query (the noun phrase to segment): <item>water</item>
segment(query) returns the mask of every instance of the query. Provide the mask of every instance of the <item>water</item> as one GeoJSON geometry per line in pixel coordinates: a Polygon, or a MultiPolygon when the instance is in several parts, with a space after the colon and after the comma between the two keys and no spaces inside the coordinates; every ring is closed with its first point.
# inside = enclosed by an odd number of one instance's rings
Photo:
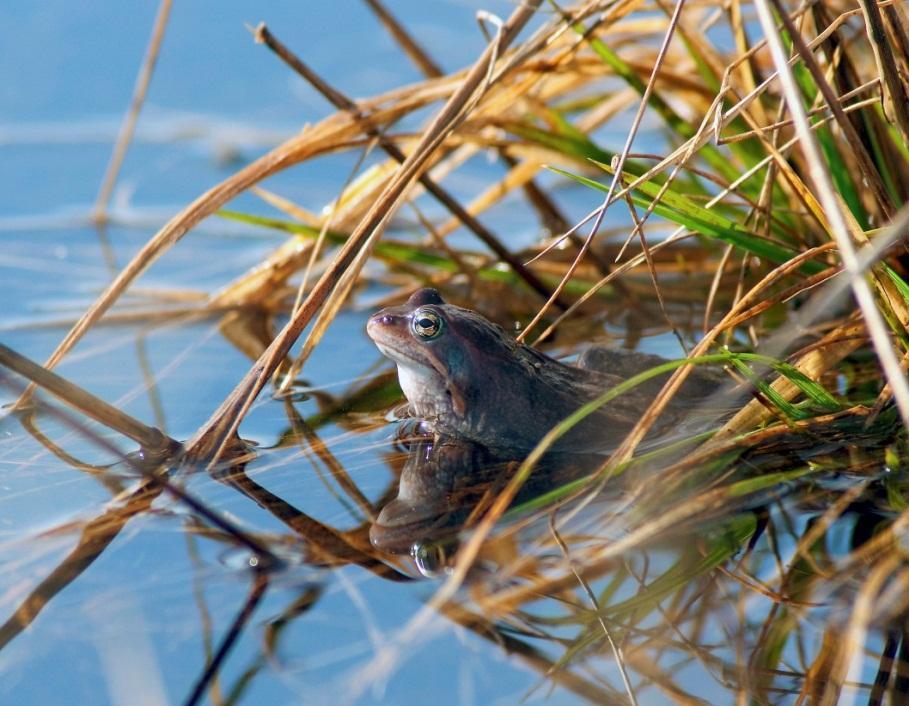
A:
{"type": "MultiPolygon", "coordinates": [[[[335,85],[354,96],[372,95],[420,78],[363,5],[229,2],[176,2],[149,97],[112,201],[112,223],[100,233],[88,219],[153,20],[156,7],[101,0],[92,4],[11,2],[0,9],[0,279],[0,341],[35,360],[43,360],[115,273],[172,214],[234,170],[330,112],[324,101],[253,40],[244,25],[262,21],[335,85]]],[[[447,574],[428,582],[407,555],[377,564],[369,546],[369,506],[391,498],[404,460],[394,447],[386,397],[341,414],[320,415],[390,368],[364,333],[365,320],[389,288],[373,285],[359,292],[305,366],[306,398],[292,406],[263,394],[240,428],[243,437],[255,444],[256,457],[231,477],[213,477],[201,470],[178,478],[182,488],[233,525],[260,538],[288,563],[273,575],[206,696],[211,703],[571,704],[625,699],[612,654],[603,644],[586,651],[578,669],[551,670],[571,641],[590,627],[591,613],[557,601],[528,600],[520,614],[484,614],[465,600],[466,616],[430,612],[416,634],[407,631],[447,574]],[[314,453],[298,419],[308,420],[331,455],[314,453]]],[[[45,447],[12,416],[0,420],[0,623],[0,703],[166,704],[185,701],[243,609],[257,580],[251,553],[164,491],[147,506],[134,496],[142,481],[120,458],[56,417],[41,416],[36,424],[56,446],[45,447]]],[[[284,235],[211,217],[195,229],[141,278],[120,304],[145,313],[139,319],[97,326],[57,368],[58,373],[180,441],[191,437],[249,368],[251,357],[228,339],[216,318],[156,317],[178,295],[191,304],[240,275],[284,241],[284,235]]],[[[395,3],[394,10],[446,68],[467,65],[485,45],[471,18],[479,7],[507,16],[512,2],[395,3]]],[[[773,604],[727,577],[721,585],[694,571],[691,591],[703,588],[707,617],[697,638],[731,664],[725,641],[753,642],[773,604]],[[755,612],[742,622],[736,600],[755,612]]],[[[660,663],[690,694],[711,703],[731,702],[737,687],[719,665],[681,647],[675,633],[651,615],[635,637],[665,637],[660,663]]],[[[542,522],[491,549],[478,564],[477,586],[521,587],[522,577],[509,575],[519,558],[538,557],[542,575],[562,565],[542,522]]],[[[265,185],[317,211],[337,195],[357,158],[346,153],[286,171],[265,185]]],[[[699,540],[721,534],[721,529],[687,530],[615,570],[614,604],[639,595],[630,570],[657,575],[682,560],[694,562],[699,540]]],[[[612,337],[673,357],[681,350],[657,317],[604,316],[594,332],[580,330],[568,338],[612,337]]],[[[517,247],[539,235],[527,211],[511,198],[492,210],[487,221],[517,247]]],[[[621,495],[605,499],[577,521],[579,533],[616,511],[609,540],[621,540],[625,508],[621,495]]],[[[636,682],[642,704],[672,703],[674,694],[638,656],[636,682]]],[[[752,571],[771,581],[775,550],[791,551],[800,535],[758,542],[752,571]]],[[[458,195],[474,195],[498,166],[479,160],[449,182],[458,195]]],[[[571,217],[589,211],[596,199],[582,190],[565,195],[571,217]]],[[[259,199],[244,194],[230,208],[274,215],[259,199]]],[[[130,454],[136,449],[117,435],[91,423],[86,428],[130,454]]],[[[844,556],[851,548],[848,530],[838,529],[830,551],[844,556]]],[[[803,639],[817,641],[825,626],[806,620],[803,639]]],[[[613,573],[592,577],[597,594],[608,589],[613,573]]],[[[683,324],[696,324],[699,312],[678,308],[683,324]]],[[[614,150],[625,136],[607,133],[600,136],[614,150]]],[[[803,655],[790,643],[786,658],[795,665],[803,655]]],[[[803,509],[781,503],[773,512],[798,514],[803,509]]],[[[722,557],[731,566],[743,556],[737,549],[722,557]]],[[[401,234],[413,223],[413,214],[402,214],[401,234]]],[[[859,678],[874,678],[870,659],[859,678]]],[[[459,232],[453,242],[473,242],[459,232]]]]}
{"type": "MultiPolygon", "coordinates": [[[[369,95],[419,78],[362,4],[350,3],[340,17],[331,4],[220,2],[176,3],[145,108],[113,198],[113,224],[102,237],[87,221],[154,17],[155,4],[13,3],[0,8],[0,228],[3,232],[0,278],[7,293],[0,318],[3,342],[37,361],[47,356],[65,330],[145,240],[180,207],[248,160],[329,112],[323,100],[253,41],[244,24],[267,20],[271,29],[335,84],[354,96],[369,95]]],[[[162,704],[182,701],[245,600],[252,579],[243,554],[218,540],[194,535],[192,520],[180,504],[165,496],[127,523],[103,553],[49,600],[32,625],[0,651],[0,702],[9,703],[162,704]]],[[[390,584],[357,567],[326,569],[301,564],[279,575],[231,654],[218,690],[228,695],[248,668],[253,675],[242,695],[242,703],[335,703],[361,668],[433,590],[420,582],[390,584]],[[263,654],[263,630],[310,590],[318,593],[315,609],[287,622],[272,653],[263,654]]],[[[151,321],[98,327],[59,367],[58,372],[144,421],[160,419],[169,435],[189,437],[248,368],[249,360],[221,336],[213,319],[187,323],[151,321]]],[[[98,478],[54,457],[9,418],[3,422],[0,550],[5,568],[0,587],[4,619],[75,547],[83,525],[118,504],[98,478]]],[[[407,650],[391,678],[362,690],[361,703],[418,703],[431,694],[449,694],[452,703],[513,701],[529,686],[527,669],[480,638],[436,620],[430,649],[407,650]]],[[[241,273],[284,240],[281,235],[212,220],[199,227],[136,284],[136,304],[155,308],[154,292],[209,293],[241,273]]],[[[325,523],[346,528],[363,526],[362,513],[337,500],[337,489],[320,481],[298,448],[263,450],[247,473],[275,493],[325,523]]],[[[366,312],[344,313],[305,370],[310,382],[336,394],[380,359],[362,330],[366,312]]],[[[464,64],[483,46],[481,35],[459,31],[475,10],[469,3],[445,2],[428,12],[417,3],[395,8],[448,67],[464,64]]],[[[347,431],[332,426],[320,431],[365,493],[376,498],[392,481],[377,451],[390,435],[383,427],[346,444],[332,441],[347,431]]],[[[235,491],[199,474],[187,480],[185,488],[247,530],[293,536],[278,520],[235,491]]],[[[333,198],[354,161],[343,156],[275,178],[267,185],[316,209],[333,198]]],[[[261,401],[244,425],[243,434],[266,448],[276,444],[289,423],[280,402],[261,401]]],[[[84,463],[110,464],[116,460],[53,421],[40,421],[43,431],[84,463]]],[[[256,199],[244,197],[233,207],[267,211],[256,199]]],[[[509,5],[502,2],[483,6],[508,13],[509,5]]],[[[119,479],[126,491],[138,482],[127,476],[119,479]]],[[[317,408],[311,401],[300,406],[304,416],[317,408]]],[[[292,540],[292,555],[306,550],[292,540]]]]}

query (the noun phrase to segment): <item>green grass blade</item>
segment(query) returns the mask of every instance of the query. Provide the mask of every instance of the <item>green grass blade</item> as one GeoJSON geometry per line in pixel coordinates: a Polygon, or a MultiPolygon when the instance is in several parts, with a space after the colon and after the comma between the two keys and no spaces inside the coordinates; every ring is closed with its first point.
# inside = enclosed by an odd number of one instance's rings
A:
{"type": "MultiPolygon", "coordinates": [[[[708,238],[723,241],[765,259],[778,264],[787,262],[797,255],[797,251],[775,243],[745,229],[716,212],[702,207],[687,197],[670,188],[662,194],[660,202],[655,205],[653,210],[659,215],[708,238]]],[[[643,207],[649,207],[660,189],[660,185],[650,182],[645,182],[631,192],[635,203],[643,207]]],[[[553,171],[577,182],[600,191],[608,192],[608,186],[587,178],[553,167],[548,167],[553,171]]],[[[809,260],[799,268],[802,273],[809,275],[818,273],[827,268],[825,264],[809,260]]]]}
{"type": "MultiPolygon", "coordinates": [[[[425,247],[397,241],[382,240],[375,245],[374,254],[378,258],[394,264],[420,266],[441,271],[455,273],[460,271],[459,265],[444,255],[427,250],[425,247]]],[[[300,223],[228,210],[219,210],[217,216],[254,226],[268,228],[311,239],[317,238],[321,230],[300,223]]],[[[477,268],[476,276],[483,280],[518,285],[524,282],[508,268],[491,266],[477,268]]],[[[569,294],[580,295],[588,291],[594,283],[578,278],[573,278],[566,286],[566,290],[569,294]]],[[[326,231],[325,238],[328,243],[335,246],[343,244],[347,239],[347,234],[334,231],[326,231]]],[[[597,293],[608,298],[614,291],[611,287],[604,287],[597,293]]],[[[543,275],[542,280],[555,285],[560,278],[543,275]]]]}

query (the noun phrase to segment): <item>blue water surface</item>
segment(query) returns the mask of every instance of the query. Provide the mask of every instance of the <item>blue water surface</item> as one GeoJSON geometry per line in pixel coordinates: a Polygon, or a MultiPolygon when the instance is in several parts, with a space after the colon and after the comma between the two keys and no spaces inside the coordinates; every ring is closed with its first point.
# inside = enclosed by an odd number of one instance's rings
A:
{"type": "MultiPolygon", "coordinates": [[[[240,166],[331,112],[325,101],[253,39],[247,27],[262,21],[332,83],[354,97],[370,96],[421,78],[362,3],[176,0],[148,97],[111,202],[111,223],[102,233],[88,220],[158,9],[153,2],[13,2],[0,4],[0,241],[0,341],[41,361],[120,268],[171,215],[240,166]]],[[[90,566],[49,600],[28,628],[0,650],[0,702],[22,704],[144,704],[181,703],[246,599],[251,580],[246,554],[190,531],[194,522],[179,502],[163,495],[150,511],[132,519],[90,566]]],[[[210,701],[217,703],[251,670],[240,704],[380,703],[511,704],[530,692],[527,702],[574,703],[574,695],[547,687],[530,691],[543,675],[476,635],[436,616],[419,643],[400,645],[394,636],[434,591],[433,582],[390,583],[354,566],[331,570],[302,564],[279,575],[230,655],[210,701]],[[322,593],[313,610],[291,621],[273,655],[263,651],[263,627],[314,586],[322,593]],[[392,670],[369,683],[359,678],[385,643],[401,648],[392,670]]],[[[98,326],[57,368],[61,374],[148,423],[158,423],[177,439],[189,438],[248,369],[250,360],[220,334],[217,320],[148,320],[98,326]]],[[[43,448],[10,416],[0,422],[0,586],[1,622],[73,550],[84,524],[116,504],[109,487],[43,448]]],[[[154,307],[156,292],[201,296],[224,285],[283,241],[283,235],[209,219],[142,276],[122,303],[154,307]]],[[[262,398],[241,430],[263,450],[246,471],[260,483],[325,523],[351,527],[355,517],[293,448],[269,451],[288,425],[281,403],[262,398]]],[[[392,9],[448,70],[468,64],[486,44],[474,21],[478,1],[393,2],[392,9]]],[[[366,310],[343,313],[306,368],[311,383],[338,393],[380,360],[363,332],[366,310]]],[[[317,211],[335,196],[357,157],[343,154],[278,176],[269,186],[317,211]]],[[[186,479],[186,488],[246,529],[287,536],[287,528],[243,495],[200,474],[186,479]]],[[[388,447],[387,427],[333,448],[372,499],[386,490],[392,478],[379,452],[388,447]]],[[[39,426],[83,463],[107,466],[117,459],[60,423],[46,418],[39,426]]],[[[246,195],[231,206],[273,213],[246,195]]],[[[481,7],[506,16],[514,5],[494,0],[481,7]]],[[[129,444],[96,425],[93,430],[129,453],[129,444]]],[[[123,467],[116,476],[126,492],[137,480],[123,467]]],[[[348,432],[328,426],[319,432],[329,441],[348,432]]],[[[312,400],[299,405],[303,415],[317,411],[312,400]]],[[[15,395],[4,389],[0,397],[5,404],[15,395]]]]}

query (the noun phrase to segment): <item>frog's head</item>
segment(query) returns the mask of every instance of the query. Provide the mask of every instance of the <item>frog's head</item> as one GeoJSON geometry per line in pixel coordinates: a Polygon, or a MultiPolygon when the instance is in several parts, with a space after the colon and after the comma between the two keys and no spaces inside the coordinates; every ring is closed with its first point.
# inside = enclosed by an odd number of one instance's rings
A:
{"type": "Polygon", "coordinates": [[[484,414],[484,407],[499,395],[495,392],[516,344],[501,328],[472,311],[445,303],[436,290],[427,288],[415,292],[404,305],[383,309],[369,319],[366,331],[383,354],[395,361],[402,390],[418,416],[462,428],[470,417],[484,414]]]}

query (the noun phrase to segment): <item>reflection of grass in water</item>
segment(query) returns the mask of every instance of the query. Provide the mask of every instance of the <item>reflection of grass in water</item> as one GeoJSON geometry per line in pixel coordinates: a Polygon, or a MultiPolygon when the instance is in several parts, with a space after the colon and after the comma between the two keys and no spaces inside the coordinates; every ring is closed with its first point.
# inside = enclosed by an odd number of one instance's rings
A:
{"type": "MultiPolygon", "coordinates": [[[[884,386],[875,361],[894,342],[904,351],[909,308],[904,256],[890,247],[905,229],[909,176],[909,87],[900,71],[909,62],[903,8],[862,3],[862,15],[822,2],[797,11],[801,41],[792,26],[747,26],[739,3],[707,16],[699,6],[683,7],[676,22],[642,4],[604,5],[596,15],[569,8],[548,13],[534,36],[504,32],[472,70],[439,77],[423,57],[428,80],[352,105],[297,62],[295,66],[340,109],[203,194],[162,229],[80,321],[47,366],[52,367],[116,301],[136,276],[206,216],[215,214],[292,234],[266,261],[210,297],[205,310],[228,313],[222,327],[230,341],[256,360],[249,374],[174,459],[147,473],[142,492],[85,524],[78,549],[18,607],[2,633],[6,642],[33,621],[57,591],[80,576],[130,519],[189,465],[209,465],[217,477],[283,522],[297,545],[210,518],[194,530],[205,537],[331,566],[355,563],[384,578],[407,581],[403,563],[373,550],[366,531],[377,510],[317,432],[329,421],[352,431],[371,426],[396,397],[395,385],[380,377],[341,396],[313,395],[320,412],[305,419],[289,398],[287,444],[300,445],[344,508],[363,521],[347,530],[313,519],[245,474],[235,433],[252,401],[272,379],[287,393],[306,358],[291,359],[291,346],[307,328],[306,355],[318,343],[355,286],[379,282],[406,291],[429,283],[504,320],[542,315],[521,336],[543,338],[557,323],[571,341],[591,336],[617,310],[643,311],[644,330],[673,330],[699,364],[724,364],[754,389],[754,397],[705,440],[662,452],[636,448],[691,368],[682,363],[630,436],[598,473],[523,504],[504,532],[493,529],[534,464],[526,462],[479,520],[429,607],[508,649],[552,682],[596,702],[651,698],[655,687],[668,701],[696,702],[699,691],[674,673],[683,667],[720,693],[768,701],[796,694],[805,702],[829,703],[857,688],[873,702],[902,687],[889,658],[909,651],[902,624],[908,575],[898,549],[906,519],[904,430],[891,396],[905,397],[906,383],[892,368],[884,386]],[[585,259],[580,257],[586,224],[554,248],[549,240],[518,254],[477,220],[509,194],[521,197],[551,235],[570,228],[556,192],[538,184],[545,164],[571,188],[611,194],[610,228],[623,208],[628,229],[602,232],[585,259]],[[267,177],[326,154],[374,144],[390,152],[389,162],[353,173],[333,204],[320,213],[255,187],[280,218],[221,210],[233,197],[267,177]],[[626,130],[628,112],[643,98],[641,116],[666,130],[666,150],[658,155],[612,150],[596,140],[602,128],[626,130]],[[507,172],[464,207],[439,185],[482,150],[501,159],[507,172]],[[377,239],[392,215],[411,199],[424,238],[377,239]],[[401,121],[445,99],[449,108],[421,134],[394,131],[401,121]],[[486,244],[477,250],[457,249],[445,239],[463,223],[486,244]],[[624,483],[626,500],[592,503],[600,486],[624,483]],[[876,685],[858,684],[863,656],[881,664],[876,685]],[[679,320],[678,302],[694,303],[704,331],[679,320]],[[674,36],[655,79],[656,46],[670,33],[674,36]],[[714,45],[705,23],[732,36],[732,45],[714,45]],[[453,215],[427,221],[434,199],[453,215]],[[850,282],[836,275],[844,266],[867,271],[850,282]],[[793,53],[789,69],[765,46],[793,53]],[[615,678],[609,660],[622,662],[627,685],[615,678]],[[457,591],[473,566],[470,597],[457,591]],[[836,294],[852,286],[862,307],[836,294]],[[290,311],[290,322],[276,334],[277,319],[290,311]]],[[[145,445],[155,432],[28,367],[15,369],[102,422],[145,445]]],[[[195,685],[201,696],[268,588],[269,568],[259,563],[252,592],[195,685]]],[[[347,686],[356,693],[395,665],[405,646],[419,642],[426,615],[421,613],[347,686]]],[[[237,700],[266,663],[258,659],[225,690],[227,703],[237,700]]],[[[320,593],[310,587],[303,603],[284,610],[274,634],[318,604],[320,593]]],[[[294,58],[262,29],[256,35],[294,66],[294,58]]],[[[524,23],[536,2],[518,8],[511,22],[524,23]]],[[[758,0],[762,19],[783,8],[758,0]]]]}

